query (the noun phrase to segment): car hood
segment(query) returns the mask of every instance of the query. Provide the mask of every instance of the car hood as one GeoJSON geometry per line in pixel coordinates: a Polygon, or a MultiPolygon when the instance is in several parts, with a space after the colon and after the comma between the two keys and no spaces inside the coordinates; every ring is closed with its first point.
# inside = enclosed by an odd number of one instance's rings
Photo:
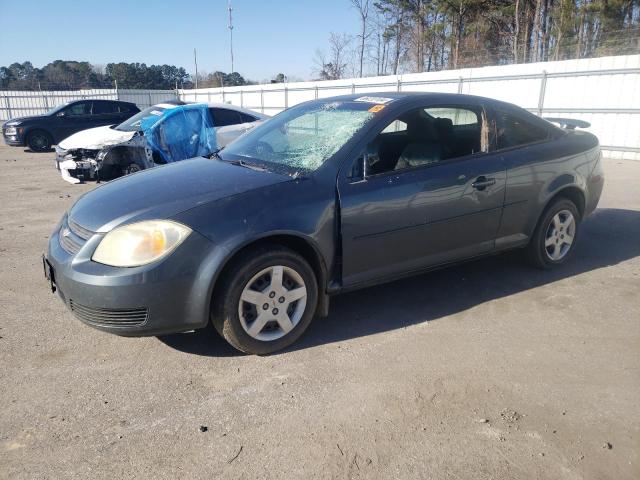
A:
{"type": "Polygon", "coordinates": [[[134,131],[123,131],[117,130],[108,126],[103,126],[80,131],[68,137],[59,143],[59,147],[66,150],[75,149],[101,149],[107,146],[114,145],[128,141],[138,132],[134,131]]]}
{"type": "Polygon", "coordinates": [[[151,219],[166,219],[197,206],[266,186],[292,180],[289,176],[255,170],[218,160],[200,157],[146,170],[106,183],[81,197],[67,214],[77,224],[91,231],[105,233],[122,224],[151,219]]]}
{"type": "Polygon", "coordinates": [[[41,119],[48,118],[48,115],[36,115],[34,116],[18,117],[9,119],[4,123],[16,122],[25,123],[27,122],[41,120],[41,119]]]}

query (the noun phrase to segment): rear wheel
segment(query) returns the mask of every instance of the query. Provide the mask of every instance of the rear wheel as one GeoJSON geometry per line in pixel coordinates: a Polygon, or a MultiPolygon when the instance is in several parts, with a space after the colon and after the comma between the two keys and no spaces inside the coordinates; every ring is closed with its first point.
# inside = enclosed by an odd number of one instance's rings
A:
{"type": "Polygon", "coordinates": [[[46,132],[42,130],[34,130],[28,134],[26,141],[27,145],[29,149],[35,152],[45,152],[50,150],[53,141],[50,135],[46,132]]]}
{"type": "Polygon", "coordinates": [[[564,263],[572,256],[579,231],[580,215],[574,203],[566,198],[557,198],[544,212],[537,226],[530,243],[527,247],[526,253],[529,260],[532,264],[540,268],[549,269],[564,263]]]}
{"type": "Polygon", "coordinates": [[[284,348],[298,339],[306,329],[312,320],[315,313],[318,297],[316,277],[312,269],[303,257],[286,248],[275,245],[270,247],[251,251],[234,261],[222,279],[213,300],[212,323],[220,334],[234,347],[244,352],[254,354],[268,354],[284,348]]]}

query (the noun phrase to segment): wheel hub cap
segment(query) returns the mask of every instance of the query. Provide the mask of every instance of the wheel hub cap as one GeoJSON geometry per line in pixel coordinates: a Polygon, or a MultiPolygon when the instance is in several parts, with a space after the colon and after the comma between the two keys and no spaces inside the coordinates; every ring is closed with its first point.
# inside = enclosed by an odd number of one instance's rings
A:
{"type": "Polygon", "coordinates": [[[555,261],[559,261],[567,255],[572,246],[575,234],[575,219],[572,213],[568,210],[562,210],[554,216],[548,226],[545,237],[545,251],[549,259],[555,261]]]}
{"type": "Polygon", "coordinates": [[[243,328],[251,337],[261,341],[272,341],[281,338],[291,331],[299,322],[305,310],[307,295],[306,287],[303,278],[292,268],[280,265],[264,268],[251,278],[242,291],[238,308],[240,322],[243,328]]]}

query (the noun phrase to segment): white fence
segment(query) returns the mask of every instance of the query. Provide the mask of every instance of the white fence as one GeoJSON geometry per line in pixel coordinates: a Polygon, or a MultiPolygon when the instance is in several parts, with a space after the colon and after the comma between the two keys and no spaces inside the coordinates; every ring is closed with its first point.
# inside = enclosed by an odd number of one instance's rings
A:
{"type": "Polygon", "coordinates": [[[86,90],[59,92],[0,91],[0,120],[43,113],[61,103],[73,100],[91,98],[116,99],[134,102],[141,108],[173,98],[189,101],[230,103],[273,115],[288,107],[309,100],[343,94],[393,91],[448,92],[481,95],[514,103],[542,116],[562,116],[585,120],[591,123],[590,131],[598,136],[607,155],[616,158],[640,159],[640,54],[542,63],[510,65],[390,76],[346,79],[331,81],[305,82],[191,90],[86,90]]]}
{"type": "Polygon", "coordinates": [[[69,101],[87,99],[121,100],[135,103],[140,109],[171,99],[177,99],[177,94],[175,90],[146,90],[86,89],[88,90],[64,91],[0,91],[0,120],[6,120],[17,117],[42,114],[56,106],[69,101]]]}
{"type": "Polygon", "coordinates": [[[335,81],[305,82],[191,90],[180,90],[180,99],[188,101],[202,101],[225,102],[273,115],[288,107],[308,100],[350,93],[363,93],[391,91],[447,92],[479,95],[511,102],[542,116],[561,116],[585,120],[591,123],[590,131],[598,136],[608,156],[619,158],[640,159],[640,55],[631,55],[563,61],[499,66],[379,77],[344,79],[335,81]]]}

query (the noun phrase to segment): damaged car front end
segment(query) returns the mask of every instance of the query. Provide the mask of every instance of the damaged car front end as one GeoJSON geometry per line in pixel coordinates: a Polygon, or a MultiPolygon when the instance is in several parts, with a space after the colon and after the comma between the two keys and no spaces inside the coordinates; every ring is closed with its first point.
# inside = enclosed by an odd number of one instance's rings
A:
{"type": "Polygon", "coordinates": [[[87,180],[99,181],[103,179],[107,180],[138,171],[153,166],[153,162],[147,161],[147,154],[153,156],[152,152],[147,153],[146,143],[143,137],[136,134],[130,140],[118,145],[105,147],[101,149],[90,149],[84,148],[70,149],[56,148],[56,167],[60,172],[63,179],[72,184],[81,183],[87,180]]]}
{"type": "Polygon", "coordinates": [[[206,104],[184,104],[180,102],[155,105],[146,109],[119,125],[86,130],[69,137],[56,148],[56,164],[64,180],[73,183],[80,183],[85,180],[108,180],[156,166],[200,156],[210,155],[266,119],[264,115],[228,105],[206,104]]]}
{"type": "Polygon", "coordinates": [[[146,109],[119,125],[94,128],[82,131],[66,139],[56,147],[56,167],[61,173],[62,178],[70,183],[80,183],[86,180],[93,180],[110,179],[152,167],[156,163],[163,163],[159,155],[155,154],[145,136],[153,135],[153,128],[167,111],[179,108],[174,104],[160,104],[146,109]]]}

